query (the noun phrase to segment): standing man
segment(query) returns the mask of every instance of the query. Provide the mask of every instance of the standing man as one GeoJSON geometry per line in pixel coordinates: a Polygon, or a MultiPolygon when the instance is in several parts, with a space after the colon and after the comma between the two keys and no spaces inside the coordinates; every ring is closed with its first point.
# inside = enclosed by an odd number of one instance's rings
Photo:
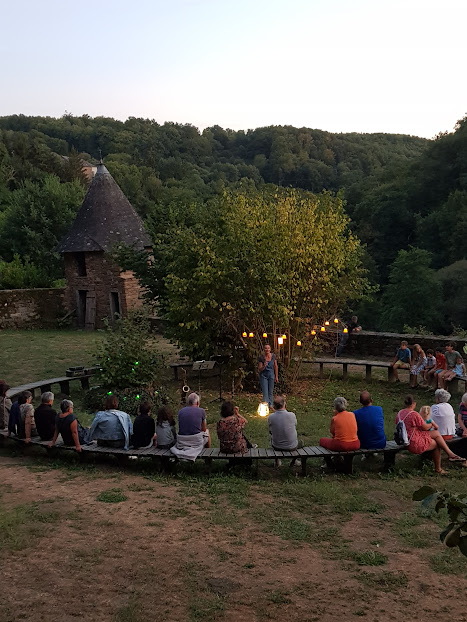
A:
{"type": "Polygon", "coordinates": [[[360,441],[360,447],[364,449],[383,449],[386,445],[386,438],[384,428],[384,422],[383,409],[379,406],[373,406],[371,396],[368,391],[363,391],[360,395],[360,402],[363,406],[354,412],[357,423],[357,434],[360,441]]]}

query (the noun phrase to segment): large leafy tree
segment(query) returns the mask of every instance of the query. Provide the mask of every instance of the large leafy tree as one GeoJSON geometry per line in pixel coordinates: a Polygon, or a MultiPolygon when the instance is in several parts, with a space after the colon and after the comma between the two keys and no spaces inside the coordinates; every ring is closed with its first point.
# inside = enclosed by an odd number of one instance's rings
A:
{"type": "Polygon", "coordinates": [[[423,327],[433,330],[438,328],[442,298],[442,288],[435,271],[431,267],[432,256],[428,251],[416,248],[411,248],[407,251],[402,249],[391,266],[389,276],[389,283],[383,294],[382,299],[381,328],[398,332],[402,332],[406,324],[412,327],[423,327]]]}
{"type": "Polygon", "coordinates": [[[319,195],[268,187],[262,192],[251,189],[240,192],[228,192],[207,202],[188,207],[178,204],[170,205],[163,217],[166,225],[162,233],[158,221],[153,224],[154,254],[152,263],[141,262],[139,272],[152,300],[157,300],[169,336],[179,342],[186,353],[192,356],[209,356],[220,345],[230,349],[242,343],[249,349],[260,346],[263,332],[287,333],[290,341],[302,341],[302,351],[312,343],[311,327],[344,306],[348,300],[361,297],[368,289],[362,264],[360,242],[348,231],[348,221],[341,200],[326,193],[319,195]],[[252,332],[256,339],[242,339],[243,331],[252,332]]]}

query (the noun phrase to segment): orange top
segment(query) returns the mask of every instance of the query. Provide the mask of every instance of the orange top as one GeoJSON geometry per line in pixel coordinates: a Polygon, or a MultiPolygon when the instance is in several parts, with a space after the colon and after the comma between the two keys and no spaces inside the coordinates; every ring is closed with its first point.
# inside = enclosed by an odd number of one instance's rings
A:
{"type": "Polygon", "coordinates": [[[332,418],[330,430],[333,437],[336,441],[347,442],[353,442],[358,440],[357,431],[357,424],[355,416],[353,412],[343,411],[338,413],[332,418]]]}

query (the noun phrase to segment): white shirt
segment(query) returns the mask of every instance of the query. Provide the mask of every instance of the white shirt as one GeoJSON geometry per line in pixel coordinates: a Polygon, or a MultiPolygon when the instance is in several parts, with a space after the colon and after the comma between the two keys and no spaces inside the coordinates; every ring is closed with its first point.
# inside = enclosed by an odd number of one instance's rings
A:
{"type": "Polygon", "coordinates": [[[451,405],[448,403],[443,402],[443,403],[436,404],[431,407],[431,418],[439,427],[439,432],[442,436],[449,435],[455,435],[456,431],[456,420],[454,411],[451,405]]]}

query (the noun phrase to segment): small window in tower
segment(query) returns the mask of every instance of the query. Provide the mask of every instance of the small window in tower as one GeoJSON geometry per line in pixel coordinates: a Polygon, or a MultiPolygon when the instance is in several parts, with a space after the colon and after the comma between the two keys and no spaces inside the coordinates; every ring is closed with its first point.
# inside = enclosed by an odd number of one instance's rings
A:
{"type": "Polygon", "coordinates": [[[80,252],[78,253],[74,253],[76,264],[78,276],[87,276],[85,254],[84,252],[80,252]]]}

